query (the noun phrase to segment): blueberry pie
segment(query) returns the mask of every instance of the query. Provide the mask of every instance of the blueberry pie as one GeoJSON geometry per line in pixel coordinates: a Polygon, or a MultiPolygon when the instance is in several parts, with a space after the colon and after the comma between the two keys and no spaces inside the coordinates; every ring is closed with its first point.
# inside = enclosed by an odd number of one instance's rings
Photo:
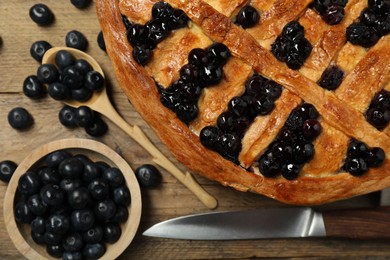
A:
{"type": "Polygon", "coordinates": [[[121,87],[133,105],[178,159],[191,170],[227,186],[243,191],[251,191],[291,204],[320,204],[364,194],[390,186],[390,2],[385,0],[191,0],[98,0],[97,10],[107,49],[121,87]]]}

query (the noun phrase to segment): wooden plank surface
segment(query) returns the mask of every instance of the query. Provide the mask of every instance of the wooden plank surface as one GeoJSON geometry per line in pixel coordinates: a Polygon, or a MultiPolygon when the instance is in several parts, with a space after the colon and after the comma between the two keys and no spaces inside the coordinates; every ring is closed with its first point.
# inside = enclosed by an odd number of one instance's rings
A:
{"type": "MultiPolygon", "coordinates": [[[[98,46],[96,42],[97,35],[100,30],[93,4],[85,10],[79,10],[72,6],[69,1],[47,0],[41,1],[49,6],[55,14],[55,23],[49,27],[40,27],[31,21],[28,15],[29,7],[38,2],[21,0],[9,1],[2,0],[0,4],[0,35],[4,41],[0,49],[0,160],[9,159],[19,163],[31,150],[50,141],[70,137],[91,138],[81,129],[67,129],[58,122],[58,114],[61,104],[47,97],[38,101],[31,100],[21,93],[23,81],[28,75],[35,74],[38,64],[29,54],[30,45],[36,40],[47,40],[54,46],[64,46],[64,39],[67,32],[76,29],[85,34],[89,41],[88,53],[97,59],[103,68],[108,79],[108,89],[112,100],[119,113],[130,123],[140,125],[153,142],[183,170],[183,166],[175,160],[126,99],[115,79],[109,58],[98,46]],[[27,131],[20,132],[11,128],[7,121],[7,113],[15,106],[24,106],[34,116],[34,126],[27,131]]],[[[143,205],[141,225],[134,241],[121,257],[123,259],[216,259],[220,258],[231,259],[320,257],[329,258],[347,257],[354,258],[385,257],[390,255],[389,241],[381,240],[355,240],[324,238],[229,241],[186,241],[143,237],[141,233],[155,223],[177,216],[208,211],[191,193],[166,172],[162,170],[163,182],[157,189],[142,189],[143,205]]],[[[219,200],[218,210],[232,210],[262,207],[272,207],[285,206],[275,201],[255,194],[243,193],[224,187],[199,176],[195,176],[205,189],[219,200]]],[[[124,157],[133,169],[144,163],[151,163],[149,155],[124,133],[106,119],[109,126],[109,133],[98,140],[108,145],[124,157]]],[[[20,259],[20,255],[14,247],[5,230],[2,207],[4,195],[7,185],[0,181],[0,259],[20,259]]],[[[322,206],[318,209],[358,207],[368,207],[378,204],[378,193],[368,195],[322,206]]]]}

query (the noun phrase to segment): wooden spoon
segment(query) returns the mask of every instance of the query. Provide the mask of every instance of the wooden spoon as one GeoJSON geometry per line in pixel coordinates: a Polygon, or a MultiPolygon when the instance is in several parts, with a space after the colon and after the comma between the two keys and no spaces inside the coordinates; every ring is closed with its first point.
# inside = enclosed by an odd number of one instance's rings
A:
{"type": "MultiPolygon", "coordinates": [[[[105,88],[101,91],[95,92],[89,101],[81,102],[70,100],[63,101],[66,104],[73,107],[83,106],[81,105],[87,106],[96,111],[104,115],[125,132],[153,156],[153,161],[160,166],[169,172],[199,198],[208,208],[213,209],[218,205],[217,200],[205,191],[196,181],[189,172],[182,172],[157,149],[137,125],[129,125],[117,112],[110,101],[105,88]]],[[[55,56],[58,51],[63,50],[68,50],[76,59],[84,59],[90,63],[94,70],[99,72],[104,76],[103,72],[97,61],[84,52],[78,50],[73,48],[61,47],[56,47],[48,50],[45,54],[42,60],[42,64],[49,63],[55,64],[55,56]]]]}

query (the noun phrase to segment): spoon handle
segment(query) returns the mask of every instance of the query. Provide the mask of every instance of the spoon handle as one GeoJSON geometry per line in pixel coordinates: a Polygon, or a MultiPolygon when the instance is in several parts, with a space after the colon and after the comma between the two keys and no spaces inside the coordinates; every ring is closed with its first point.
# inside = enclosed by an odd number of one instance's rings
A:
{"type": "Polygon", "coordinates": [[[177,168],[165,155],[160,152],[157,148],[149,139],[140,128],[136,125],[131,126],[122,118],[114,108],[106,107],[99,112],[105,115],[114,123],[124,131],[153,156],[153,161],[160,166],[169,172],[192,192],[193,192],[204,205],[211,209],[215,209],[218,203],[217,200],[208,193],[200,186],[189,172],[184,173],[177,168]]]}

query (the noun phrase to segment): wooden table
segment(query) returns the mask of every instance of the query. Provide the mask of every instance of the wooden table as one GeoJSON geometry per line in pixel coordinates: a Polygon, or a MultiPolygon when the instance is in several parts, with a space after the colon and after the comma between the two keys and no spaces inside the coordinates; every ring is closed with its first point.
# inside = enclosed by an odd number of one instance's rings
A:
{"type": "MultiPolygon", "coordinates": [[[[38,40],[47,40],[54,46],[65,46],[64,39],[67,32],[74,29],[81,31],[90,40],[87,52],[97,59],[106,73],[110,96],[119,113],[130,123],[139,125],[156,145],[184,171],[184,167],[173,158],[170,153],[132,107],[116,82],[109,58],[97,45],[96,39],[100,30],[93,4],[85,10],[76,9],[67,1],[49,0],[41,1],[50,7],[56,16],[55,23],[49,27],[38,27],[28,16],[29,8],[37,1],[13,0],[15,1],[0,1],[0,35],[3,40],[0,52],[0,160],[12,160],[18,163],[32,150],[49,141],[70,137],[91,138],[81,129],[67,129],[59,123],[58,112],[62,105],[48,97],[38,100],[32,100],[23,95],[22,90],[23,81],[28,75],[35,74],[39,64],[29,55],[30,44],[38,40]],[[7,121],[7,113],[16,106],[26,107],[34,117],[34,126],[27,131],[17,131],[11,128],[7,121]]],[[[175,179],[162,169],[163,183],[156,189],[142,189],[143,207],[141,223],[134,241],[121,257],[123,259],[213,259],[220,258],[237,259],[291,257],[315,257],[336,258],[340,257],[361,258],[390,256],[390,241],[378,240],[361,241],[345,239],[321,238],[230,241],[186,241],[143,237],[142,232],[155,223],[174,217],[194,213],[210,211],[175,179]]],[[[265,207],[286,206],[275,201],[255,194],[242,193],[194,175],[204,188],[219,200],[218,210],[232,210],[265,207]]],[[[106,119],[109,126],[109,133],[98,140],[108,145],[125,158],[133,169],[145,163],[151,163],[151,157],[122,131],[106,119]]],[[[0,259],[19,259],[20,255],[8,237],[3,220],[3,211],[1,206],[0,211],[0,259]]],[[[318,207],[322,209],[372,206],[378,204],[378,193],[368,195],[318,207]]],[[[3,199],[7,185],[0,181],[0,204],[3,205],[3,199]]]]}

